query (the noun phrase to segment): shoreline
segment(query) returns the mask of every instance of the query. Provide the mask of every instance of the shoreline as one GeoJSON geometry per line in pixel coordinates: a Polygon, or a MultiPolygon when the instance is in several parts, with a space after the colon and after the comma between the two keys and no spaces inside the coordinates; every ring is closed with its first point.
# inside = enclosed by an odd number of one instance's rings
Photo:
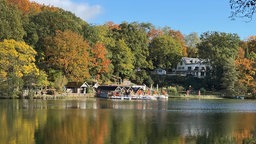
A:
{"type": "MultiPolygon", "coordinates": [[[[98,98],[100,97],[96,97],[95,94],[91,93],[93,94],[65,94],[47,95],[36,95],[31,97],[27,96],[19,97],[8,97],[0,96],[0,99],[35,99],[50,100],[54,100],[77,99],[94,98],[98,98]]],[[[227,97],[223,97],[216,95],[183,95],[172,95],[167,97],[169,98],[167,99],[238,99],[240,98],[227,97]]]]}
{"type": "Polygon", "coordinates": [[[169,96],[169,98],[173,98],[188,99],[225,99],[225,98],[215,95],[199,95],[201,96],[197,95],[181,95],[179,96],[169,96]]]}

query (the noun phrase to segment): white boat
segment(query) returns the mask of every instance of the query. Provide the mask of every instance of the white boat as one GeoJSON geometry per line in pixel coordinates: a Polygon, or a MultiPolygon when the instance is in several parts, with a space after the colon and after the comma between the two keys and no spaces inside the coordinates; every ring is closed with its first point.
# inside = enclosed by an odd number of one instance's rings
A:
{"type": "Polygon", "coordinates": [[[168,99],[168,95],[158,95],[157,98],[160,99],[168,99]]]}
{"type": "Polygon", "coordinates": [[[140,98],[143,100],[157,100],[157,98],[158,97],[149,95],[145,95],[140,98]]]}

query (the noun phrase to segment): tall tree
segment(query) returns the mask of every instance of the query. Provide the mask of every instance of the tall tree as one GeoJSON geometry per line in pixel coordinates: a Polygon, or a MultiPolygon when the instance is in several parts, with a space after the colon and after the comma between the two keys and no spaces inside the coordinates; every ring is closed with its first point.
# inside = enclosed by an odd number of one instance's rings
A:
{"type": "Polygon", "coordinates": [[[154,68],[159,68],[170,69],[175,65],[176,65],[182,56],[183,48],[181,44],[182,43],[177,42],[172,36],[164,35],[163,36],[159,36],[154,38],[151,42],[149,46],[150,54],[150,58],[153,63],[154,68]]]}
{"type": "Polygon", "coordinates": [[[168,35],[169,35],[175,39],[179,44],[180,42],[180,44],[182,47],[182,54],[183,56],[187,56],[187,46],[186,46],[183,34],[179,31],[172,30],[170,29],[168,33],[168,35]]]}
{"type": "Polygon", "coordinates": [[[110,61],[107,57],[107,50],[103,44],[104,43],[97,42],[91,49],[91,55],[92,53],[91,63],[90,74],[98,80],[103,80],[108,74],[110,70],[110,61]]]}
{"type": "Polygon", "coordinates": [[[0,88],[1,94],[11,96],[17,96],[17,94],[19,94],[24,82],[23,78],[29,75],[33,75],[35,76],[39,74],[39,71],[35,64],[35,58],[36,52],[33,48],[29,46],[24,42],[20,42],[13,40],[5,40],[2,42],[0,42],[0,84],[1,82],[0,88]]]}
{"type": "Polygon", "coordinates": [[[14,6],[9,4],[7,4],[5,0],[1,0],[0,3],[0,39],[1,41],[5,39],[11,39],[18,40],[22,40],[23,36],[24,36],[25,32],[22,25],[21,14],[19,10],[14,6]]]}
{"type": "Polygon", "coordinates": [[[100,42],[105,45],[104,46],[108,48],[112,46],[114,46],[115,42],[114,38],[112,36],[110,30],[111,32],[111,25],[104,24],[106,25],[85,25],[83,28],[83,35],[88,42],[92,45],[97,44],[95,43],[100,42]]]}
{"type": "Polygon", "coordinates": [[[226,91],[226,92],[230,94],[231,90],[234,90],[234,85],[233,81],[226,80],[228,79],[236,81],[238,75],[236,74],[235,67],[233,64],[236,57],[240,40],[239,37],[235,34],[224,33],[218,32],[207,32],[201,35],[201,42],[198,46],[200,59],[201,58],[208,59],[210,60],[210,64],[212,67],[211,71],[212,75],[213,76],[211,76],[215,84],[214,87],[218,89],[222,89],[226,91]]]}
{"type": "Polygon", "coordinates": [[[66,30],[70,30],[77,33],[82,35],[83,26],[87,25],[87,23],[82,20],[71,13],[70,12],[60,9],[57,11],[52,11],[46,10],[39,13],[35,15],[31,15],[29,25],[26,25],[26,30],[30,30],[28,31],[31,32],[26,34],[30,34],[26,36],[26,37],[25,41],[35,43],[35,47],[35,48],[38,53],[37,58],[38,66],[42,68],[43,67],[41,62],[43,61],[44,57],[44,38],[52,36],[54,36],[56,31],[59,30],[63,31],[66,30]],[[34,42],[34,40],[39,40],[36,42],[34,42]]]}
{"type": "Polygon", "coordinates": [[[197,44],[201,43],[200,42],[200,39],[197,33],[196,32],[192,32],[194,33],[191,33],[185,36],[184,38],[187,48],[188,57],[198,57],[198,51],[197,44]]]}
{"type": "MultiPolygon", "coordinates": [[[[247,46],[247,52],[246,50],[247,54],[246,52],[247,56],[248,56],[252,55],[251,56],[256,54],[256,36],[250,36],[247,40],[246,42],[247,46]]],[[[255,58],[256,60],[256,57],[255,58]]]]}
{"type": "Polygon", "coordinates": [[[53,68],[51,69],[61,70],[66,77],[71,81],[78,81],[82,82],[86,79],[90,77],[89,74],[88,65],[90,60],[88,52],[89,48],[89,44],[83,39],[83,37],[69,30],[67,30],[63,32],[61,31],[56,31],[56,35],[52,37],[49,37],[45,38],[45,46],[46,50],[45,53],[46,57],[45,62],[47,66],[47,68],[53,68]]]}
{"type": "Polygon", "coordinates": [[[114,68],[114,75],[123,78],[130,78],[133,73],[134,65],[133,67],[134,56],[131,51],[129,47],[128,47],[124,41],[125,40],[119,40],[117,41],[116,42],[115,47],[113,47],[111,48],[112,54],[111,63],[113,64],[114,68]]]}
{"type": "Polygon", "coordinates": [[[148,68],[150,65],[147,60],[148,55],[149,57],[148,43],[149,41],[147,37],[147,34],[144,27],[141,26],[141,24],[135,22],[133,23],[124,23],[126,22],[119,24],[120,30],[116,29],[113,30],[114,34],[114,38],[118,41],[118,40],[123,39],[128,47],[129,47],[131,51],[134,56],[134,60],[133,62],[134,68],[138,69],[141,68],[148,68]]]}
{"type": "Polygon", "coordinates": [[[256,94],[256,82],[255,80],[256,76],[256,72],[255,61],[247,58],[242,57],[238,57],[235,62],[237,70],[238,72],[239,70],[239,79],[237,83],[237,84],[239,87],[239,92],[243,94],[248,93],[252,93],[256,94]]]}

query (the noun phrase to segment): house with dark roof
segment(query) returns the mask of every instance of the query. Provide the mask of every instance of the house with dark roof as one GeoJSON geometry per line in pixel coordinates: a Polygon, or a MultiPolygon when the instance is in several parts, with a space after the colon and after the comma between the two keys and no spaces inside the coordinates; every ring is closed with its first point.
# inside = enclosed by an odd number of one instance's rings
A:
{"type": "Polygon", "coordinates": [[[115,85],[104,85],[102,86],[98,86],[96,90],[97,94],[96,92],[96,97],[107,98],[108,98],[113,95],[121,95],[122,89],[122,87],[115,85]]]}
{"type": "Polygon", "coordinates": [[[192,76],[200,78],[203,78],[208,74],[206,73],[211,67],[208,60],[200,59],[201,58],[196,58],[182,57],[180,61],[177,65],[176,69],[173,69],[173,74],[183,76],[192,76]]]}
{"type": "Polygon", "coordinates": [[[83,82],[68,82],[66,86],[65,86],[67,94],[68,93],[74,93],[81,94],[85,94],[87,89],[89,86],[86,82],[82,83],[83,82]]]}

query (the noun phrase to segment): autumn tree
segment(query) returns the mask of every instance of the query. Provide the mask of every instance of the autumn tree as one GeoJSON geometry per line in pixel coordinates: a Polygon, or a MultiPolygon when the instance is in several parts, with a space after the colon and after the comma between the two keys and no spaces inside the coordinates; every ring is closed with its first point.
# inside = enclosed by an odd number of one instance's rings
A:
{"type": "Polygon", "coordinates": [[[40,68],[44,67],[43,66],[41,62],[43,61],[44,57],[44,38],[54,36],[56,31],[60,30],[62,31],[66,30],[70,30],[77,33],[82,35],[83,26],[87,24],[87,23],[82,20],[71,13],[70,12],[59,9],[58,11],[52,11],[46,10],[34,15],[31,15],[29,24],[25,26],[27,33],[27,35],[24,40],[29,43],[34,44],[34,46],[38,54],[37,57],[37,63],[40,68]]]}
{"type": "Polygon", "coordinates": [[[237,85],[239,87],[239,91],[244,93],[241,94],[244,94],[248,92],[251,93],[256,93],[256,80],[255,82],[256,72],[255,61],[253,59],[249,59],[245,57],[244,56],[244,51],[241,47],[239,50],[240,55],[237,58],[235,62],[237,70],[238,72],[239,70],[239,79],[237,85]]]}
{"type": "Polygon", "coordinates": [[[58,9],[58,8],[51,6],[47,6],[39,4],[35,2],[31,2],[28,0],[5,0],[9,3],[17,6],[18,9],[22,11],[23,14],[28,15],[38,14],[39,12],[47,10],[50,11],[57,11],[58,9]]]}
{"type": "Polygon", "coordinates": [[[91,65],[90,72],[93,77],[98,80],[103,79],[107,76],[110,70],[110,61],[107,57],[108,50],[107,52],[107,50],[103,44],[104,43],[97,42],[91,49],[91,65]]]}
{"type": "Polygon", "coordinates": [[[24,13],[28,13],[30,10],[30,4],[31,4],[29,0],[7,0],[7,2],[15,5],[24,13]]]}
{"type": "Polygon", "coordinates": [[[153,28],[154,29],[150,29],[148,33],[147,34],[147,35],[149,39],[150,40],[154,39],[156,37],[164,35],[164,33],[161,29],[157,29],[153,28]]]}
{"type": "Polygon", "coordinates": [[[250,36],[246,41],[247,46],[246,49],[246,56],[249,58],[256,59],[255,55],[256,57],[256,36],[250,36]]]}
{"type": "MultiPolygon", "coordinates": [[[[0,82],[1,84],[0,89],[2,95],[7,96],[16,96],[20,94],[23,84],[29,82],[24,79],[25,77],[30,75],[37,76],[39,73],[39,71],[35,64],[35,58],[36,52],[33,48],[29,46],[24,42],[20,42],[13,40],[5,40],[2,42],[0,42],[0,82]]],[[[30,84],[31,84],[35,81],[30,81],[29,85],[30,84]]]]}
{"type": "Polygon", "coordinates": [[[45,38],[44,42],[45,46],[45,63],[47,66],[47,68],[53,68],[51,69],[61,70],[66,77],[67,77],[69,81],[75,81],[82,82],[86,79],[90,77],[89,73],[88,66],[90,60],[88,52],[89,48],[89,46],[87,42],[83,39],[83,37],[76,33],[69,30],[67,30],[63,32],[61,31],[56,31],[56,35],[52,37],[49,37],[45,38]]]}
{"type": "Polygon", "coordinates": [[[172,37],[172,38],[176,40],[176,42],[178,42],[182,47],[182,56],[187,56],[187,46],[186,46],[183,34],[179,31],[173,30],[170,29],[168,33],[168,35],[172,37]]]}

